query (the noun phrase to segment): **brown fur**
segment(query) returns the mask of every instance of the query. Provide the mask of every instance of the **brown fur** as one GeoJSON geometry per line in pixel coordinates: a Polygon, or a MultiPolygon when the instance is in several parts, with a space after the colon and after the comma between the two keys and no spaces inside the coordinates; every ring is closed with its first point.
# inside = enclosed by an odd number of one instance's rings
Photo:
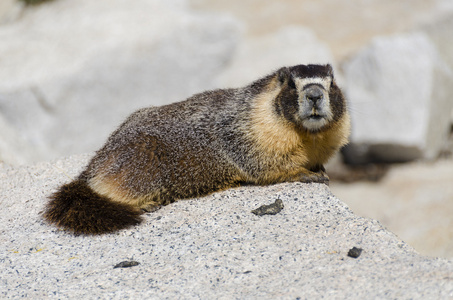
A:
{"type": "Polygon", "coordinates": [[[241,89],[218,90],[198,94],[182,102],[139,110],[128,118],[109,138],[106,144],[95,155],[85,170],[74,182],[64,185],[51,197],[44,216],[48,221],[75,233],[96,234],[111,232],[139,223],[140,210],[151,211],[180,199],[195,197],[247,183],[263,185],[289,181],[314,182],[328,182],[323,165],[341,147],[346,144],[350,125],[344,97],[334,81],[331,66],[301,65],[281,69],[241,89]]]}

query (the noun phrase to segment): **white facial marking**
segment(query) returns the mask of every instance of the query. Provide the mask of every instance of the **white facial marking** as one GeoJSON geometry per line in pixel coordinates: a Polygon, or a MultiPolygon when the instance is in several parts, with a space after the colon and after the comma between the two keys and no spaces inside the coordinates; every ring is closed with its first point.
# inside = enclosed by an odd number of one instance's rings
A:
{"type": "Polygon", "coordinates": [[[299,117],[304,127],[311,131],[317,131],[329,123],[333,118],[333,113],[330,107],[329,91],[332,79],[329,77],[315,77],[313,78],[295,78],[294,81],[299,94],[299,117]],[[322,99],[316,104],[306,98],[306,91],[303,89],[308,85],[319,85],[323,95],[322,99]]]}
{"type": "Polygon", "coordinates": [[[312,78],[308,77],[310,78],[295,78],[295,82],[298,89],[300,90],[305,86],[309,84],[319,84],[325,88],[328,92],[332,79],[329,77],[316,77],[312,78]]]}

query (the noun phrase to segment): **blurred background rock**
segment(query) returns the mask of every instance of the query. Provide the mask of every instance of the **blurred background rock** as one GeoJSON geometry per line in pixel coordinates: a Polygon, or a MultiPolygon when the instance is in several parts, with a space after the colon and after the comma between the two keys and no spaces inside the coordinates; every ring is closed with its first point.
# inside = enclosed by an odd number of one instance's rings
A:
{"type": "Polygon", "coordinates": [[[374,0],[364,1],[304,0],[298,1],[240,0],[134,0],[54,0],[50,1],[2,0],[0,4],[0,161],[13,165],[28,164],[74,154],[95,151],[122,120],[137,108],[174,102],[206,89],[241,86],[284,65],[315,63],[330,63],[334,65],[337,79],[348,97],[353,125],[350,145],[328,165],[328,171],[332,179],[331,190],[360,215],[377,219],[420,252],[430,256],[453,257],[453,145],[452,141],[453,101],[453,0],[374,0]]]}

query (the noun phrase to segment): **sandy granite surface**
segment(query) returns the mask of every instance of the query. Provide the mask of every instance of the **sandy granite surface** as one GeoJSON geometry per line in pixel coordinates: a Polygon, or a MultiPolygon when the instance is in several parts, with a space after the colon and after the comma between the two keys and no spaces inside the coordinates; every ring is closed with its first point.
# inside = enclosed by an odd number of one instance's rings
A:
{"type": "Polygon", "coordinates": [[[426,257],[419,254],[376,221],[357,216],[324,185],[292,183],[263,187],[247,186],[213,194],[203,198],[180,201],[145,216],[145,222],[138,226],[112,234],[92,237],[74,236],[46,224],[39,216],[46,202],[46,197],[61,184],[75,177],[87,162],[89,155],[80,155],[56,161],[25,167],[0,166],[0,260],[0,298],[56,298],[63,299],[81,297],[91,299],[102,298],[117,299],[121,298],[222,299],[246,298],[275,299],[311,299],[315,298],[446,299],[453,297],[453,260],[426,257]],[[282,199],[284,209],[276,215],[256,216],[250,212],[262,205],[272,203],[277,199],[282,199]],[[348,257],[348,251],[354,247],[364,249],[358,258],[348,257]],[[113,268],[122,261],[133,261],[135,265],[127,268],[113,268]]]}

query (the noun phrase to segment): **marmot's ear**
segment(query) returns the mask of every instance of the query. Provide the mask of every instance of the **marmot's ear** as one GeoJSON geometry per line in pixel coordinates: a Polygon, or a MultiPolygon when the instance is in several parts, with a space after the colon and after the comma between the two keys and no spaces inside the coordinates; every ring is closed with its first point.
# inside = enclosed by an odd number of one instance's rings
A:
{"type": "Polygon", "coordinates": [[[289,87],[294,88],[295,88],[295,84],[294,82],[290,71],[289,68],[285,67],[283,67],[277,71],[278,73],[278,79],[281,84],[287,84],[289,87]]]}
{"type": "Polygon", "coordinates": [[[334,75],[334,74],[332,66],[329,64],[326,65],[327,71],[327,76],[331,76],[333,79],[334,75]]]}

